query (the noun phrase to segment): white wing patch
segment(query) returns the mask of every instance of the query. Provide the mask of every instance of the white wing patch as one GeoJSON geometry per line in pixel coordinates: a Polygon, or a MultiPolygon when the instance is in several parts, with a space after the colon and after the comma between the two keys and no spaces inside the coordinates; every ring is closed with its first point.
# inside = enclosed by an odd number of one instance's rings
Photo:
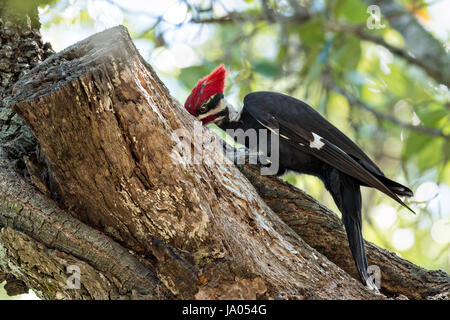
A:
{"type": "Polygon", "coordinates": [[[313,132],[312,133],[314,140],[310,142],[310,148],[315,148],[319,150],[326,144],[323,142],[322,141],[322,137],[313,132]]]}

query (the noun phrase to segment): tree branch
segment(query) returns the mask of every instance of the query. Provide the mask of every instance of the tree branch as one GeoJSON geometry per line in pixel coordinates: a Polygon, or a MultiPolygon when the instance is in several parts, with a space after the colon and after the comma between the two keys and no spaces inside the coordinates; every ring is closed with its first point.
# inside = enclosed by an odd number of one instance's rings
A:
{"type": "Polygon", "coordinates": [[[332,83],[332,79],[327,79],[328,84],[326,85],[331,89],[339,93],[346,97],[350,104],[353,105],[358,106],[363,109],[374,115],[377,119],[387,121],[397,125],[403,128],[411,130],[432,136],[439,137],[443,138],[450,141],[450,135],[444,134],[442,130],[435,129],[423,126],[424,125],[415,125],[401,120],[392,115],[383,113],[374,109],[373,107],[367,104],[360,99],[351,94],[344,89],[339,86],[335,83],[332,83]]]}
{"type": "MultiPolygon", "coordinates": [[[[365,31],[362,26],[356,26],[341,24],[331,21],[326,21],[324,25],[328,30],[335,32],[350,32],[362,39],[383,46],[395,55],[422,69],[431,77],[435,79],[438,83],[442,83],[450,87],[450,57],[445,51],[442,45],[421,27],[415,19],[407,12],[401,10],[401,16],[409,17],[406,22],[396,23],[397,20],[405,20],[405,18],[400,18],[396,15],[389,19],[392,26],[400,31],[404,37],[411,52],[396,47],[387,43],[384,39],[373,35],[365,31]],[[422,39],[422,36],[418,36],[408,29],[411,24],[414,30],[418,30],[425,37],[427,44],[432,46],[430,51],[425,43],[418,44],[416,39],[422,39]]],[[[263,21],[270,24],[277,23],[293,23],[300,24],[310,20],[312,16],[306,12],[297,10],[293,16],[285,17],[265,9],[265,14],[261,15],[249,14],[244,14],[237,12],[232,12],[221,17],[209,18],[192,18],[190,22],[201,24],[220,24],[250,22],[254,23],[263,21]]],[[[391,9],[387,9],[386,12],[391,12],[391,9]]],[[[368,1],[371,5],[373,1],[368,1]]]]}
{"type": "MultiPolygon", "coordinates": [[[[429,61],[423,60],[412,55],[404,50],[389,44],[382,38],[368,33],[364,30],[362,26],[355,26],[342,24],[338,24],[332,21],[325,22],[325,27],[330,30],[336,32],[350,32],[362,39],[382,46],[398,57],[402,58],[411,64],[423,69],[426,73],[432,77],[436,77],[432,67],[430,66],[429,61]]],[[[434,79],[438,82],[442,80],[439,77],[434,79]]]]}
{"type": "Polygon", "coordinates": [[[52,299],[104,299],[142,296],[155,299],[169,297],[171,293],[165,292],[155,274],[141,258],[132,254],[102,233],[84,224],[62,210],[53,202],[38,192],[14,170],[4,151],[0,149],[0,265],[5,266],[9,273],[26,283],[29,288],[34,288],[41,298],[52,299]],[[68,290],[66,286],[68,275],[66,269],[70,264],[80,267],[82,290],[68,290]]]}
{"type": "Polygon", "coordinates": [[[417,20],[414,16],[405,10],[405,8],[394,0],[364,0],[369,5],[378,5],[384,17],[388,20],[390,25],[400,33],[404,37],[408,50],[410,50],[414,58],[419,61],[423,61],[425,65],[424,70],[439,83],[445,84],[448,87],[450,87],[450,56],[446,51],[442,43],[426,30],[417,20]]]}
{"type": "Polygon", "coordinates": [[[205,18],[194,17],[189,22],[200,24],[220,24],[244,22],[250,22],[254,23],[259,22],[266,22],[270,24],[275,23],[283,22],[284,23],[292,22],[299,23],[303,23],[312,18],[308,13],[303,12],[289,17],[284,17],[273,13],[271,14],[264,15],[248,14],[236,12],[231,12],[221,17],[205,18]]]}

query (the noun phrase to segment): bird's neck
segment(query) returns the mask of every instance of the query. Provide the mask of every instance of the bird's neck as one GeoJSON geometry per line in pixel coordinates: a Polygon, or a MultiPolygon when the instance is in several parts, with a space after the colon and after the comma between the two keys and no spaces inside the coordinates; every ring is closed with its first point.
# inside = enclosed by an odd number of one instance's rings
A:
{"type": "Polygon", "coordinates": [[[219,127],[225,130],[225,129],[233,127],[240,121],[241,117],[242,109],[239,111],[229,102],[224,98],[224,99],[220,102],[225,104],[225,110],[227,110],[227,113],[225,117],[218,124],[219,127]]]}
{"type": "Polygon", "coordinates": [[[239,111],[230,103],[226,100],[225,101],[225,102],[227,106],[229,117],[229,121],[232,122],[237,122],[239,121],[241,117],[242,109],[239,111]]]}

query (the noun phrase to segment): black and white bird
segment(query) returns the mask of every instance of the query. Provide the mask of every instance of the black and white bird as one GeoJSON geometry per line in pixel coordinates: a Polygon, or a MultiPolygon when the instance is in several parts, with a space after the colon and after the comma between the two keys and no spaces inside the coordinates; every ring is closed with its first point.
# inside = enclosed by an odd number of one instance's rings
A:
{"type": "Polygon", "coordinates": [[[204,124],[214,123],[223,129],[256,129],[267,129],[279,134],[279,169],[276,175],[282,175],[286,170],[313,175],[321,179],[341,212],[350,247],[361,281],[369,287],[374,289],[374,284],[369,276],[362,232],[362,220],[361,215],[362,203],[360,186],[372,187],[384,193],[405,207],[412,211],[398,196],[412,197],[413,193],[410,189],[386,177],[377,165],[350,139],[307,104],[295,98],[277,92],[254,92],[245,96],[243,107],[239,113],[224,99],[224,93],[226,70],[222,64],[210,74],[199,81],[185,102],[185,109],[204,124]]]}

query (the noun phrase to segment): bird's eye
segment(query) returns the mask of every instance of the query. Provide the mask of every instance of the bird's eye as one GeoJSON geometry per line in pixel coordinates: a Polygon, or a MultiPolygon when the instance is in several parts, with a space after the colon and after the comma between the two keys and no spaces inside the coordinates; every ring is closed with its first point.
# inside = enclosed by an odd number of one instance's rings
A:
{"type": "Polygon", "coordinates": [[[203,113],[206,112],[208,108],[207,109],[207,105],[202,105],[199,110],[201,112],[199,113],[203,113]]]}

